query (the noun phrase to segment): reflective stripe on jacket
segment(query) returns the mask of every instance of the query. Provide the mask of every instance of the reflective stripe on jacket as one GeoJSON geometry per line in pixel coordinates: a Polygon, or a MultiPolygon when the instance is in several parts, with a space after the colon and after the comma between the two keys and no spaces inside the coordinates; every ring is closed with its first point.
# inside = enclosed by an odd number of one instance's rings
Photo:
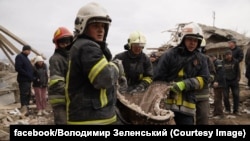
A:
{"type": "Polygon", "coordinates": [[[48,90],[48,97],[50,104],[54,105],[61,104],[65,104],[65,79],[67,71],[68,65],[68,61],[67,63],[69,52],[69,51],[65,49],[61,48],[57,48],[52,56],[50,57],[49,61],[50,67],[49,65],[50,75],[48,90]]]}
{"type": "Polygon", "coordinates": [[[101,49],[101,46],[97,43],[91,40],[82,38],[78,38],[73,45],[70,51],[69,68],[66,79],[66,95],[67,117],[67,123],[72,125],[95,124],[103,125],[106,124],[110,124],[116,121],[116,117],[115,108],[116,101],[115,84],[118,78],[118,72],[117,68],[113,66],[112,62],[108,62],[101,49]]]}
{"type": "Polygon", "coordinates": [[[183,48],[185,47],[179,46],[181,47],[176,47],[169,50],[165,53],[161,57],[158,64],[155,76],[154,75],[154,80],[165,81],[169,83],[175,81],[175,82],[180,81],[184,81],[185,85],[185,89],[181,93],[177,95],[177,100],[175,99],[171,99],[169,96],[166,101],[167,105],[167,108],[171,109],[171,110],[193,116],[195,114],[196,100],[196,90],[200,90],[202,89],[208,84],[209,74],[207,62],[207,59],[198,51],[190,52],[183,48]]]}
{"type": "Polygon", "coordinates": [[[133,54],[129,51],[124,51],[124,52],[117,54],[114,58],[114,59],[118,59],[122,60],[122,61],[124,68],[125,75],[127,79],[128,85],[130,87],[135,88],[137,85],[142,84],[144,85],[144,88],[146,88],[152,83],[153,75],[153,68],[149,58],[146,54],[142,52],[140,55],[131,55],[133,54]]]}

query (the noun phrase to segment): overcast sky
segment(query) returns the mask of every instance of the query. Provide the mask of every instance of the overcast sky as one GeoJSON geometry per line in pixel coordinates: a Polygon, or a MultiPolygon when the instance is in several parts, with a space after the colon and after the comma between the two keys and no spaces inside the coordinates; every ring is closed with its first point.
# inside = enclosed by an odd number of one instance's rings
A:
{"type": "MultiPolygon", "coordinates": [[[[219,28],[230,29],[242,34],[245,33],[249,38],[250,34],[250,0],[166,0],[94,0],[98,2],[106,8],[112,20],[107,39],[110,49],[113,55],[124,50],[123,46],[127,41],[129,34],[133,31],[137,30],[143,32],[148,40],[144,51],[148,52],[147,48],[158,47],[166,43],[170,38],[170,33],[164,31],[175,27],[179,23],[191,22],[191,21],[211,26],[214,24],[219,28]],[[215,12],[215,20],[213,20],[213,12],[215,12]]],[[[48,59],[54,53],[54,45],[52,42],[54,31],[60,26],[64,26],[69,28],[73,33],[74,27],[74,22],[77,13],[80,8],[93,0],[0,0],[0,25],[6,28],[26,42],[41,53],[48,59]]],[[[16,46],[20,49],[23,47],[19,44],[16,46]]],[[[0,59],[5,58],[5,56],[1,55],[0,59]]]]}

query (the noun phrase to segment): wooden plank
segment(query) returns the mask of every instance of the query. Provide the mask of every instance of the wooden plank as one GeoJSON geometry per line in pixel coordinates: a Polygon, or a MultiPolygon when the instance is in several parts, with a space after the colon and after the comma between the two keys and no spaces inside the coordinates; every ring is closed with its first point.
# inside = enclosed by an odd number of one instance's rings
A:
{"type": "Polygon", "coordinates": [[[3,48],[1,45],[1,48],[4,53],[10,62],[13,66],[15,65],[13,60],[12,59],[6,51],[5,49],[7,48],[3,48]]]}
{"type": "MultiPolygon", "coordinates": [[[[4,32],[4,33],[16,41],[22,45],[30,45],[17,36],[2,26],[0,24],[0,31],[4,32]]],[[[46,59],[45,55],[44,57],[42,53],[41,55],[37,50],[32,47],[31,46],[31,51],[37,55],[38,55],[42,56],[45,61],[46,59]]]]}
{"type": "Polygon", "coordinates": [[[9,137],[9,133],[3,130],[0,130],[0,140],[3,141],[9,141],[10,140],[9,137]]]}

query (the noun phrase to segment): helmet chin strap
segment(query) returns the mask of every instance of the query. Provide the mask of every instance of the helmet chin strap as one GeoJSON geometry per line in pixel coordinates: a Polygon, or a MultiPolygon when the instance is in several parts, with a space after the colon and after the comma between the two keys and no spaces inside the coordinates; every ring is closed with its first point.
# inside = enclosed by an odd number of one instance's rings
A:
{"type": "Polygon", "coordinates": [[[142,52],[139,54],[134,54],[132,50],[130,48],[129,52],[129,56],[132,58],[136,58],[142,54],[142,52]]]}

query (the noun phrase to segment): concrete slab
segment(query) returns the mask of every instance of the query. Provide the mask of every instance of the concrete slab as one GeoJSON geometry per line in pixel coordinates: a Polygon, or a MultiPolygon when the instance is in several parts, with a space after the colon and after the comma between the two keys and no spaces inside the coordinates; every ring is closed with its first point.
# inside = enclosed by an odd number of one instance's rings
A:
{"type": "Polygon", "coordinates": [[[8,105],[14,103],[15,103],[15,97],[14,92],[11,92],[7,93],[0,95],[0,106],[3,106],[8,105]]]}

